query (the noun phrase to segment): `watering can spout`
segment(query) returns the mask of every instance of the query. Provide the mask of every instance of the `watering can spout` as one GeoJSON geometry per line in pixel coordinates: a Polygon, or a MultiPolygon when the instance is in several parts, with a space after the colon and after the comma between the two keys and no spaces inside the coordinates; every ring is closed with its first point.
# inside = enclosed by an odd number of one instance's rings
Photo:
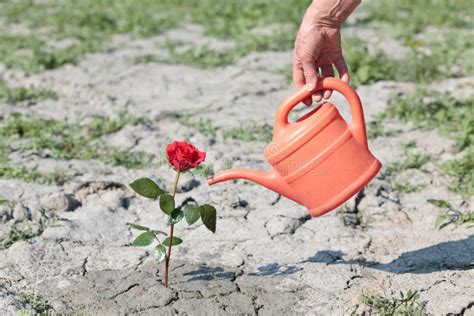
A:
{"type": "Polygon", "coordinates": [[[259,184],[271,190],[280,194],[287,195],[287,191],[289,188],[285,181],[283,181],[282,177],[273,171],[267,171],[269,172],[246,169],[229,169],[217,173],[217,174],[208,178],[207,181],[209,185],[229,180],[242,179],[249,180],[259,184]]]}

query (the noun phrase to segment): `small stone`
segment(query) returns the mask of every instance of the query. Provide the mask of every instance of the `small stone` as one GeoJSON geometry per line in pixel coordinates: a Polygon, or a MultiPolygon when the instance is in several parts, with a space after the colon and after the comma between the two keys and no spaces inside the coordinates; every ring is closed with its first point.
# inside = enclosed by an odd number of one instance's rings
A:
{"type": "Polygon", "coordinates": [[[347,226],[354,228],[355,228],[361,224],[360,218],[358,214],[356,213],[346,213],[345,215],[344,213],[342,217],[344,225],[347,226]]]}
{"type": "Polygon", "coordinates": [[[41,203],[44,208],[58,212],[70,212],[74,210],[82,204],[71,194],[64,193],[54,193],[42,199],[41,203]]]}
{"type": "Polygon", "coordinates": [[[31,217],[33,221],[39,222],[43,216],[44,211],[40,205],[39,204],[35,204],[31,205],[30,203],[29,208],[31,215],[31,217]]]}
{"type": "Polygon", "coordinates": [[[239,198],[238,201],[235,201],[231,203],[231,207],[234,209],[241,208],[245,208],[250,204],[247,201],[239,198]]]}
{"type": "Polygon", "coordinates": [[[0,205],[0,222],[5,223],[11,219],[12,217],[13,210],[11,206],[12,205],[6,204],[4,205],[0,205]]]}
{"type": "Polygon", "coordinates": [[[17,221],[22,221],[28,219],[30,219],[30,214],[31,216],[29,209],[23,205],[19,203],[14,207],[13,214],[13,218],[17,221]]]}

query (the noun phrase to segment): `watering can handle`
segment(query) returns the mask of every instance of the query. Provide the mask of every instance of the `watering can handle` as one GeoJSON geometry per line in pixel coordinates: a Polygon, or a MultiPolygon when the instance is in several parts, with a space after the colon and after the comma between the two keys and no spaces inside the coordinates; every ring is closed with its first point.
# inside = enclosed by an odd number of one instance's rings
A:
{"type": "Polygon", "coordinates": [[[288,116],[292,109],[302,101],[318,91],[323,90],[335,90],[339,92],[347,99],[351,109],[352,117],[352,121],[350,125],[351,130],[355,138],[366,147],[368,147],[363,111],[360,99],[356,92],[346,83],[341,80],[331,77],[325,77],[319,79],[316,87],[313,91],[309,91],[304,87],[283,101],[276,113],[275,120],[275,129],[281,129],[290,124],[288,120],[288,116]]]}

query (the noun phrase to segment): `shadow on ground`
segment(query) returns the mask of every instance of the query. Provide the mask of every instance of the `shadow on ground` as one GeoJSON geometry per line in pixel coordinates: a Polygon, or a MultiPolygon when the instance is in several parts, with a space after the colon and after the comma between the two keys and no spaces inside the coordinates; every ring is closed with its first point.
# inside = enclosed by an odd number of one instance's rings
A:
{"type": "Polygon", "coordinates": [[[187,281],[208,281],[216,279],[231,279],[235,277],[237,273],[226,271],[221,267],[217,267],[199,266],[196,270],[182,274],[190,277],[187,281]]]}
{"type": "Polygon", "coordinates": [[[342,264],[360,265],[366,267],[397,274],[404,273],[412,273],[419,274],[430,273],[434,271],[455,270],[466,270],[474,268],[474,235],[470,235],[468,238],[456,241],[450,241],[441,243],[428,247],[403,253],[397,258],[388,263],[382,263],[375,261],[368,261],[364,258],[347,260],[343,260],[344,253],[340,251],[327,250],[319,251],[313,256],[307,259],[304,263],[325,263],[329,265],[342,264]]]}

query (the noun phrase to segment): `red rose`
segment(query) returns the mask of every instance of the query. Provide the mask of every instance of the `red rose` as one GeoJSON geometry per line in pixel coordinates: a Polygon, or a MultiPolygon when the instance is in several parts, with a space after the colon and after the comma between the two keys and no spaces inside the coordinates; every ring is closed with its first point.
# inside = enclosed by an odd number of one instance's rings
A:
{"type": "Polygon", "coordinates": [[[205,160],[206,153],[198,150],[197,148],[190,144],[184,141],[175,141],[166,146],[167,159],[172,166],[179,171],[183,172],[196,167],[205,160]]]}

